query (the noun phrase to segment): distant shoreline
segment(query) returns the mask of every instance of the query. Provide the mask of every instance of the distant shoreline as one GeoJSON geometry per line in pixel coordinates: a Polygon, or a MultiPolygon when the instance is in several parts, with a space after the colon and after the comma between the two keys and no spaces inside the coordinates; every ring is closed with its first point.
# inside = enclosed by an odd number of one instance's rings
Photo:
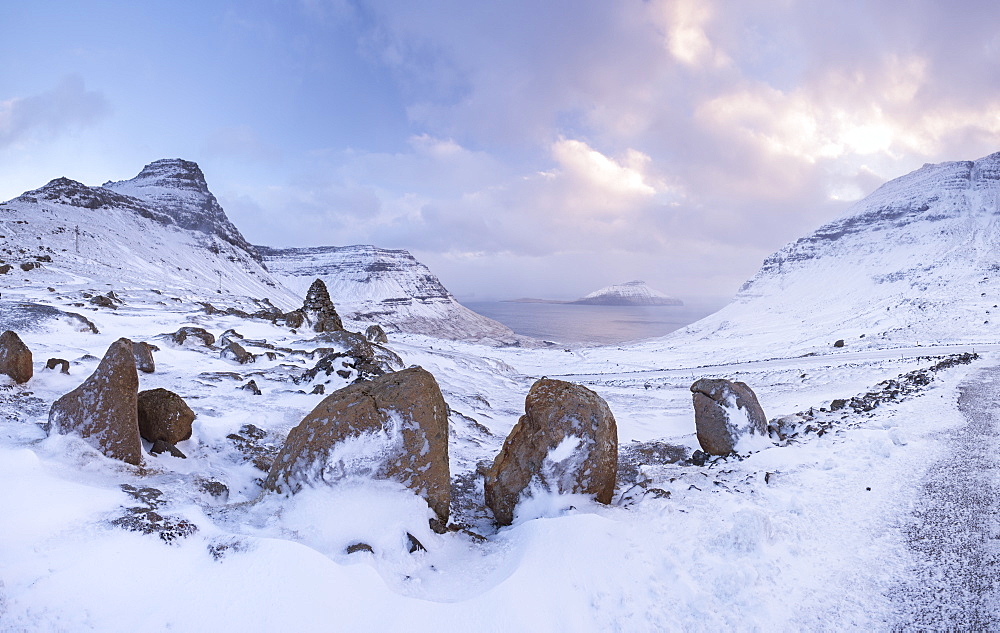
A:
{"type": "Polygon", "coordinates": [[[575,305],[590,305],[613,306],[642,307],[680,307],[684,306],[684,302],[678,299],[668,300],[661,302],[636,302],[619,299],[558,300],[531,298],[519,298],[515,299],[502,300],[499,302],[508,303],[556,304],[575,305]]]}

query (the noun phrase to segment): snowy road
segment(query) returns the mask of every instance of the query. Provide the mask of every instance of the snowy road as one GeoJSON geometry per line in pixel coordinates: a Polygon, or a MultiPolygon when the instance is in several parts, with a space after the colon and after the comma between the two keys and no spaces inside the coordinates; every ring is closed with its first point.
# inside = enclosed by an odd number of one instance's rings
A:
{"type": "Polygon", "coordinates": [[[1000,520],[1000,493],[998,448],[1000,444],[1000,367],[987,367],[973,374],[960,386],[959,409],[967,423],[942,438],[950,447],[945,457],[928,470],[911,522],[906,528],[907,541],[915,560],[912,577],[897,588],[891,596],[900,614],[896,630],[1000,631],[1000,575],[1000,520]]]}

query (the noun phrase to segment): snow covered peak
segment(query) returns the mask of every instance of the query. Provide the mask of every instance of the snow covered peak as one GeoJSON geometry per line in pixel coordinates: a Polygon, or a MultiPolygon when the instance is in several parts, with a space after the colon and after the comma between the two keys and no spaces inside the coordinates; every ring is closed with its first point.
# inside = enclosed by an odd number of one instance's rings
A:
{"type": "Polygon", "coordinates": [[[608,286],[591,293],[572,303],[599,305],[683,305],[682,301],[650,287],[643,281],[636,280],[619,284],[608,286]]]}
{"type": "Polygon", "coordinates": [[[149,202],[160,211],[169,215],[180,227],[215,236],[245,251],[257,261],[261,261],[259,253],[245,239],[240,232],[230,221],[215,197],[209,190],[203,173],[196,163],[180,159],[163,159],[146,165],[134,179],[104,183],[104,188],[149,202]]]}

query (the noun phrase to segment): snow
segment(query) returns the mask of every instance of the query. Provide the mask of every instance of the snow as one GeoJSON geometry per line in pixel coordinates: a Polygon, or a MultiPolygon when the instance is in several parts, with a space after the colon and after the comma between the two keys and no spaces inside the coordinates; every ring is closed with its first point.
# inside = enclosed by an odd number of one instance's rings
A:
{"type": "MultiPolygon", "coordinates": [[[[54,260],[24,274],[1,276],[0,329],[15,327],[34,355],[35,376],[25,385],[0,385],[0,631],[262,630],[563,631],[708,631],[895,630],[906,625],[892,599],[915,563],[905,535],[930,465],[949,455],[948,433],[964,424],[957,404],[961,385],[1000,365],[1000,346],[977,312],[993,305],[991,218],[975,205],[992,203],[983,180],[994,160],[930,167],[884,187],[838,225],[847,231],[838,240],[808,240],[779,252],[730,308],[667,338],[627,346],[547,349],[501,347],[396,330],[388,346],[408,365],[421,365],[435,376],[451,409],[449,454],[457,495],[451,511],[463,528],[437,535],[427,525],[432,513],[423,499],[398,484],[352,476],[293,495],[260,494],[263,474],[230,437],[249,423],[265,432],[259,446],[273,449],[324,397],[291,380],[316,363],[308,353],[330,343],[261,320],[205,311],[198,301],[251,308],[264,296],[291,309],[302,298],[226,241],[215,242],[233,261],[206,250],[204,234],[152,221],[121,205],[92,210],[59,200],[14,200],[0,207],[7,256],[34,242],[54,260]],[[530,384],[543,375],[584,384],[606,399],[616,419],[621,447],[653,441],[697,449],[689,386],[700,377],[726,378],[752,386],[769,420],[812,410],[830,428],[785,442],[756,436],[740,457],[717,458],[705,464],[654,462],[639,466],[644,486],[622,483],[611,506],[536,486],[519,506],[513,526],[498,529],[483,508],[478,464],[493,459],[521,414],[530,384]],[[142,468],[107,459],[80,438],[43,432],[50,405],[92,373],[109,345],[121,336],[157,344],[155,373],[139,375],[141,389],[166,388],[179,393],[197,414],[191,439],[177,445],[189,458],[145,455],[142,468]],[[884,380],[937,363],[937,357],[975,349],[981,361],[938,371],[921,391],[866,412],[826,411],[832,400],[867,393],[884,380]],[[163,336],[187,324],[218,335],[234,327],[251,353],[277,349],[277,357],[242,366],[203,346],[175,346],[163,336]],[[141,504],[123,485],[162,491],[155,512],[173,522],[190,522],[196,532],[170,540],[113,524],[141,504]],[[82,293],[112,289],[125,300],[117,310],[93,307],[82,293]],[[71,230],[86,215],[87,253],[76,254],[71,230]],[[101,333],[83,332],[59,310],[84,314],[101,333]],[[51,356],[70,360],[70,376],[43,369],[51,356]],[[206,480],[225,483],[229,499],[205,492],[206,480]],[[902,275],[880,283],[871,279],[876,270],[902,275]],[[263,395],[237,389],[252,377],[263,395]],[[883,212],[891,203],[914,211],[909,215],[883,212]],[[855,271],[837,272],[846,252],[855,271]],[[347,551],[362,542],[373,551],[347,551]],[[122,243],[137,255],[123,259],[122,243]],[[227,284],[216,293],[219,270],[227,284]]],[[[344,464],[371,454],[392,439],[389,430],[345,449],[344,464]]],[[[563,466],[586,448],[572,435],[550,451],[547,461],[563,466]]]]}

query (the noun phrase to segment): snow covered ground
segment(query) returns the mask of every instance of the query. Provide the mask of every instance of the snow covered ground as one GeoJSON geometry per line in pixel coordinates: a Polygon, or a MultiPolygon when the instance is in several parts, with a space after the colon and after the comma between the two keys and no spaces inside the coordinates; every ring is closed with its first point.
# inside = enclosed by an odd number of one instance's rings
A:
{"type": "MultiPolygon", "coordinates": [[[[320,344],[263,321],[206,313],[194,302],[157,303],[153,295],[123,292],[124,307],[84,311],[102,333],[84,333],[62,320],[45,319],[20,333],[34,354],[36,376],[24,386],[6,385],[0,397],[0,626],[1,630],[419,630],[438,631],[890,630],[898,621],[892,592],[914,563],[904,530],[928,466],[945,453],[941,432],[962,425],[957,387],[972,371],[1000,360],[995,348],[977,347],[986,360],[945,370],[921,393],[866,413],[830,414],[831,431],[749,455],[700,466],[662,463],[642,467],[651,493],[620,489],[609,507],[578,498],[537,498],[522,506],[514,526],[496,530],[476,501],[482,490],[475,463],[493,457],[521,412],[530,383],[542,375],[581,381],[607,399],[618,422],[621,445],[657,440],[696,449],[689,385],[700,376],[722,376],[750,383],[770,418],[829,405],[831,400],[863,393],[884,379],[935,363],[927,357],[961,350],[920,348],[767,360],[706,367],[666,354],[606,348],[543,350],[496,348],[411,335],[393,335],[389,345],[407,364],[419,364],[434,373],[452,410],[452,480],[475,483],[452,510],[470,529],[440,535],[429,531],[427,503],[392,484],[364,482],[256,502],[262,474],[228,437],[250,423],[268,433],[264,441],[279,445],[286,432],[323,398],[288,379],[313,363],[301,352],[240,366],[202,348],[173,346],[157,335],[195,324],[218,335],[232,327],[248,339],[305,351],[320,344]],[[141,468],[109,460],[73,436],[47,436],[41,429],[51,403],[90,375],[109,344],[121,336],[156,343],[156,373],[140,375],[140,389],[166,387],[181,394],[198,415],[192,438],[178,445],[189,459],[147,455],[141,468]],[[193,524],[198,530],[170,541],[114,524],[143,502],[124,485],[161,491],[151,508],[177,526],[193,524]],[[41,369],[49,356],[71,360],[71,376],[41,369]],[[207,493],[205,481],[225,483],[229,499],[207,493]],[[261,397],[236,388],[251,377],[261,386],[261,397]],[[427,550],[408,553],[407,532],[415,536],[427,550]],[[375,553],[345,551],[357,541],[371,544],[375,553]]],[[[0,322],[12,301],[57,302],[43,289],[21,288],[0,302],[0,322]]]]}

